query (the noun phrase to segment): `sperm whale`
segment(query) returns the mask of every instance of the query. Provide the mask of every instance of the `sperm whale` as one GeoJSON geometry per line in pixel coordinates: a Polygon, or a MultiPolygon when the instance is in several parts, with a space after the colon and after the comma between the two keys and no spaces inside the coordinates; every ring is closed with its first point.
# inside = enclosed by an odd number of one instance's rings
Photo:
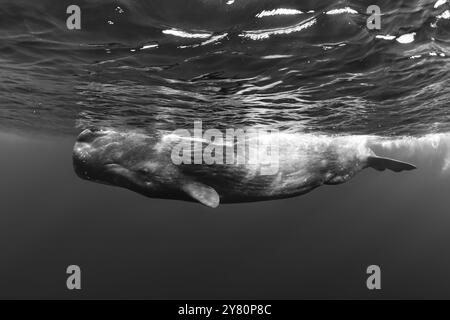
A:
{"type": "MultiPolygon", "coordinates": [[[[267,174],[262,171],[264,163],[252,163],[244,162],[232,165],[223,163],[186,163],[176,164],[173,160],[173,151],[183,139],[195,144],[191,137],[183,137],[161,132],[151,134],[134,131],[124,131],[102,128],[100,129],[87,129],[80,134],[74,146],[73,159],[75,171],[82,179],[129,189],[151,198],[172,199],[197,202],[212,208],[218,207],[220,203],[237,203],[263,201],[294,197],[305,194],[323,185],[335,185],[347,182],[363,169],[372,168],[379,171],[390,170],[396,172],[407,171],[416,169],[415,165],[391,159],[378,157],[364,142],[357,138],[322,136],[292,133],[280,133],[264,136],[259,135],[252,139],[273,141],[277,147],[277,170],[267,174]]],[[[232,148],[238,148],[239,142],[234,141],[232,148]]]]}

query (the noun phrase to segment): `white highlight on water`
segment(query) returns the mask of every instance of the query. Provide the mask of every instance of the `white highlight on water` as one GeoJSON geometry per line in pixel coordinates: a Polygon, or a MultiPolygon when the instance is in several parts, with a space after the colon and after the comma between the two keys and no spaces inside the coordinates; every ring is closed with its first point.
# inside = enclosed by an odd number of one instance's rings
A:
{"type": "Polygon", "coordinates": [[[269,84],[265,86],[257,87],[259,86],[252,86],[249,88],[244,89],[236,93],[236,95],[243,95],[241,94],[257,91],[265,91],[274,88],[279,85],[283,83],[284,82],[280,80],[273,83],[269,84]]]}
{"type": "Polygon", "coordinates": [[[401,36],[397,38],[397,41],[402,44],[408,44],[414,42],[415,40],[416,33],[414,32],[415,33],[406,34],[401,36]]]}
{"type": "Polygon", "coordinates": [[[248,38],[252,40],[264,40],[269,38],[275,35],[285,35],[293,33],[302,31],[311,27],[317,23],[317,19],[313,19],[305,22],[304,21],[296,25],[289,27],[272,29],[260,30],[249,31],[245,31],[239,36],[241,37],[248,38]]]}
{"type": "Polygon", "coordinates": [[[158,48],[158,44],[152,44],[150,45],[145,45],[141,48],[140,49],[140,50],[144,50],[154,48],[158,48]]]}
{"type": "Polygon", "coordinates": [[[396,36],[388,35],[377,35],[376,37],[377,39],[381,39],[391,41],[396,39],[396,36]]]}
{"type": "Polygon", "coordinates": [[[439,0],[435,3],[434,8],[438,8],[443,5],[447,3],[449,1],[447,0],[439,0]]]}
{"type": "Polygon", "coordinates": [[[347,13],[352,14],[357,14],[359,13],[355,10],[349,7],[345,7],[347,8],[334,9],[327,12],[325,13],[328,15],[334,15],[347,13]]]}
{"type": "Polygon", "coordinates": [[[228,32],[224,34],[218,35],[210,37],[208,40],[204,41],[201,43],[199,43],[191,45],[183,45],[177,47],[180,49],[195,48],[211,44],[215,44],[217,43],[228,36],[228,32]]]}
{"type": "Polygon", "coordinates": [[[214,43],[219,41],[227,37],[228,35],[228,33],[224,33],[224,34],[219,35],[211,37],[211,38],[201,43],[202,46],[214,43]]]}
{"type": "Polygon", "coordinates": [[[266,56],[264,56],[261,58],[265,60],[280,59],[284,59],[294,57],[293,55],[270,55],[266,56]]]}
{"type": "Polygon", "coordinates": [[[265,10],[256,15],[257,18],[261,18],[265,17],[281,15],[298,15],[303,14],[303,12],[299,10],[294,9],[278,8],[280,9],[269,10],[271,11],[265,10]]]}
{"type": "Polygon", "coordinates": [[[442,15],[437,16],[438,19],[450,19],[450,10],[446,10],[446,11],[441,14],[442,15]]]}
{"type": "Polygon", "coordinates": [[[209,38],[213,35],[210,33],[190,33],[182,30],[176,29],[169,29],[167,30],[163,30],[162,32],[167,35],[170,35],[178,37],[187,38],[191,38],[204,39],[209,38]]]}

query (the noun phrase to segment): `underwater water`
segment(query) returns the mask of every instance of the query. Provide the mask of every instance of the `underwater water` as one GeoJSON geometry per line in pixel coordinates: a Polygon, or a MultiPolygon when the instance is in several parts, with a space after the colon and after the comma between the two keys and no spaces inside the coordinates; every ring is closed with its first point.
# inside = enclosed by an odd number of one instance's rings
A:
{"type": "Polygon", "coordinates": [[[110,1],[76,1],[82,10],[82,30],[68,30],[66,9],[74,1],[58,0],[3,0],[0,4],[0,98],[1,232],[0,297],[221,298],[418,298],[450,297],[448,241],[450,227],[448,190],[450,183],[450,2],[433,0],[385,1],[192,0],[110,1]],[[72,166],[72,148],[78,134],[86,127],[110,127],[122,130],[172,130],[192,127],[195,120],[201,120],[205,128],[235,128],[247,126],[267,126],[286,132],[336,136],[368,145],[379,155],[415,163],[419,170],[400,174],[367,170],[345,185],[322,188],[302,197],[271,202],[222,206],[213,212],[196,204],[150,199],[119,189],[82,181],[75,176],[72,166]],[[65,267],[75,263],[83,268],[85,290],[74,294],[65,289],[65,267]],[[384,290],[370,293],[365,286],[367,265],[382,265],[384,290]],[[367,6],[379,5],[382,10],[382,30],[367,30],[367,6]]]}
{"type": "MultiPolygon", "coordinates": [[[[443,172],[439,167],[443,154],[434,155],[432,146],[408,158],[419,166],[419,170],[404,174],[366,170],[349,182],[340,186],[326,186],[304,196],[285,200],[247,204],[222,205],[213,210],[195,203],[150,199],[126,190],[83,181],[74,174],[71,161],[72,137],[24,136],[0,134],[2,148],[0,190],[2,196],[0,222],[0,249],[2,253],[0,268],[0,298],[73,298],[204,299],[273,299],[352,298],[357,299],[450,298],[450,259],[448,244],[450,240],[449,198],[450,172],[443,172]],[[382,292],[373,292],[366,289],[366,268],[374,263],[382,267],[382,292]],[[67,265],[78,264],[82,271],[82,291],[69,292],[65,287],[67,265]]],[[[403,157],[413,149],[387,152],[395,157],[403,157]]]]}

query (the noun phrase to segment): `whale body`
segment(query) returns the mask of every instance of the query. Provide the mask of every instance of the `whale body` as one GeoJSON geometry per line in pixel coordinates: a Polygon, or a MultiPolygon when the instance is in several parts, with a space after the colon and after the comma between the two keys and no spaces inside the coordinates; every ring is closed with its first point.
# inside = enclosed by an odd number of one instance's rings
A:
{"type": "Polygon", "coordinates": [[[381,171],[388,169],[397,172],[417,169],[414,165],[391,159],[377,157],[367,144],[357,138],[321,136],[291,133],[279,133],[264,137],[260,136],[254,139],[276,139],[278,156],[277,170],[263,175],[262,163],[218,164],[175,164],[173,160],[173,151],[182,138],[169,133],[157,132],[151,134],[139,132],[119,131],[112,129],[87,129],[80,134],[74,147],[73,160],[75,171],[81,178],[92,181],[126,188],[152,198],[171,199],[199,202],[209,207],[215,208],[221,203],[241,203],[289,198],[305,194],[323,185],[336,185],[348,181],[364,168],[371,168],[381,171]]]}

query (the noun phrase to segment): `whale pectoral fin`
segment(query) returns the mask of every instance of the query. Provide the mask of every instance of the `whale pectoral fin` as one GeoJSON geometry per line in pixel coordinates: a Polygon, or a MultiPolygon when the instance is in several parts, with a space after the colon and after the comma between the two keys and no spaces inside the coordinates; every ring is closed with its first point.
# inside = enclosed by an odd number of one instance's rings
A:
{"type": "Polygon", "coordinates": [[[409,171],[417,169],[417,167],[411,164],[391,159],[378,157],[374,156],[372,156],[367,158],[367,166],[379,171],[383,171],[387,169],[396,172],[409,171]]]}
{"type": "Polygon", "coordinates": [[[182,186],[183,191],[187,193],[190,197],[208,207],[213,208],[217,208],[220,203],[220,198],[217,192],[213,188],[206,185],[202,183],[196,182],[189,182],[182,186]]]}

